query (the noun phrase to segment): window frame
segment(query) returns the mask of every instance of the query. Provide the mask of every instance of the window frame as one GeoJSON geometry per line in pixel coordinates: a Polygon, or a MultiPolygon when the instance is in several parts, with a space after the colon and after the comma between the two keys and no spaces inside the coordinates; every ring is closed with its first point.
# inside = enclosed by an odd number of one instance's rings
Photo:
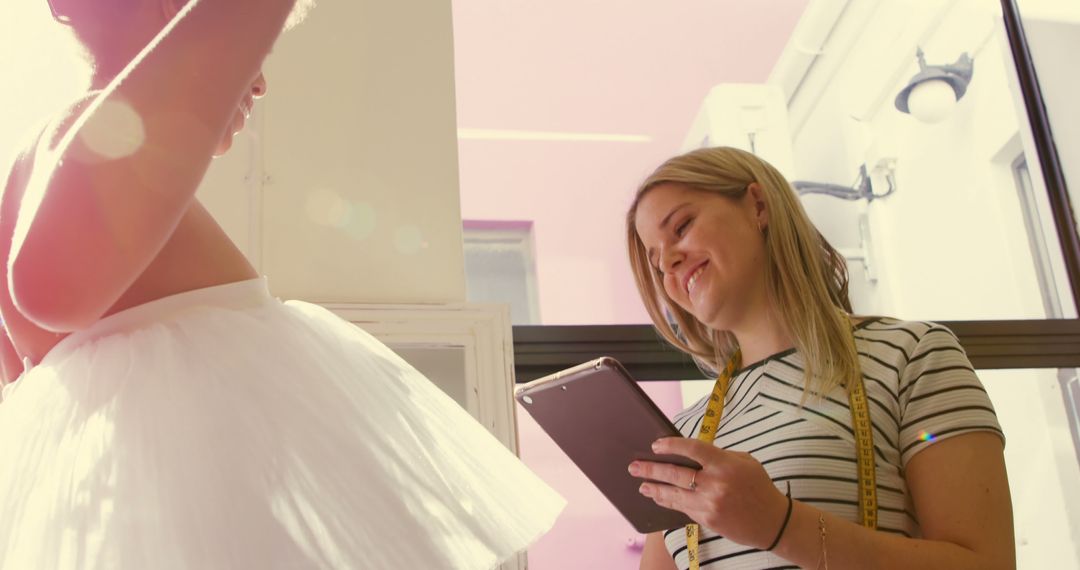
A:
{"type": "Polygon", "coordinates": [[[528,318],[529,323],[540,323],[539,294],[537,279],[536,254],[532,221],[505,221],[463,220],[463,255],[467,256],[469,247],[480,246],[484,244],[502,244],[519,249],[522,255],[528,318]]]}

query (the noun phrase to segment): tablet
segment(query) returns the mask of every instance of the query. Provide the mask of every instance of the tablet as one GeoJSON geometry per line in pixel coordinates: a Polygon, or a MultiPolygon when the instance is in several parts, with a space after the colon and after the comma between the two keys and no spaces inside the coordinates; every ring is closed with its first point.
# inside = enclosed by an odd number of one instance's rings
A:
{"type": "Polygon", "coordinates": [[[686,457],[654,454],[651,450],[652,443],[659,438],[681,435],[668,419],[648,397],[623,367],[613,358],[603,357],[522,385],[515,392],[516,398],[544,430],[639,533],[647,533],[679,527],[692,522],[685,514],[659,506],[651,499],[640,494],[638,490],[642,480],[628,474],[628,466],[634,459],[672,463],[698,469],[699,465],[686,457]]]}

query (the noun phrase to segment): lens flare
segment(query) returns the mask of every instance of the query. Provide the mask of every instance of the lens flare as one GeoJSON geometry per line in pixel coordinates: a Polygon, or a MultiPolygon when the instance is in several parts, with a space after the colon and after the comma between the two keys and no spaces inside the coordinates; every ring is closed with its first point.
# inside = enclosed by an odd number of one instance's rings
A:
{"type": "Polygon", "coordinates": [[[428,247],[421,230],[416,225],[405,225],[400,227],[396,230],[394,239],[396,250],[400,253],[408,255],[413,255],[428,247]]]}
{"type": "Polygon", "coordinates": [[[360,201],[355,201],[351,203],[351,216],[346,225],[342,228],[348,236],[357,241],[361,241],[366,239],[374,233],[377,226],[377,220],[376,211],[370,204],[360,201]]]}
{"type": "Polygon", "coordinates": [[[319,225],[330,227],[341,227],[348,223],[351,213],[351,207],[348,201],[344,199],[335,191],[327,188],[317,188],[308,193],[305,206],[306,212],[310,220],[319,225]]]}
{"type": "Polygon", "coordinates": [[[146,135],[143,119],[135,109],[123,101],[104,101],[80,132],[80,140],[83,146],[97,157],[107,160],[114,160],[130,156],[139,150],[145,141],[146,135]]]}

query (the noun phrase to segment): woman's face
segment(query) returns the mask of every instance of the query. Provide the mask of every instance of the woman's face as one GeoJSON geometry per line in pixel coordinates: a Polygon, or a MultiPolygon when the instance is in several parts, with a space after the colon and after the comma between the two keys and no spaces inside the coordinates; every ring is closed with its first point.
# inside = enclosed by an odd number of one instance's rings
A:
{"type": "Polygon", "coordinates": [[[717,330],[732,330],[766,307],[767,299],[764,279],[766,254],[763,231],[768,221],[760,186],[752,184],[742,198],[730,198],[715,193],[693,190],[682,184],[660,184],[648,191],[640,201],[635,218],[635,227],[648,253],[650,264],[661,272],[664,290],[673,301],[701,322],[717,330]]]}
{"type": "Polygon", "coordinates": [[[260,72],[253,81],[250,87],[241,100],[232,118],[229,126],[224,133],[222,138],[213,156],[220,156],[226,153],[232,146],[235,135],[242,131],[253,110],[255,100],[265,96],[267,89],[267,85],[264,75],[260,72]]]}

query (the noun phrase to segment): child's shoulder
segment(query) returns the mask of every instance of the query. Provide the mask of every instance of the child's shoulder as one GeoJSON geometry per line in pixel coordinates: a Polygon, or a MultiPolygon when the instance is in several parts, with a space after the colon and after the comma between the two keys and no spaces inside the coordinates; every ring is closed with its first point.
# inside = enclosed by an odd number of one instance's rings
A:
{"type": "Polygon", "coordinates": [[[48,117],[39,121],[24,132],[18,142],[0,160],[0,195],[6,207],[10,195],[21,195],[35,166],[42,162],[42,156],[48,152],[70,128],[93,99],[93,93],[88,93],[60,109],[48,117]]]}
{"type": "Polygon", "coordinates": [[[47,123],[42,123],[26,133],[14,147],[11,152],[7,152],[0,163],[0,196],[6,208],[9,196],[13,194],[20,194],[28,179],[30,174],[39,143],[44,137],[47,123]]]}

